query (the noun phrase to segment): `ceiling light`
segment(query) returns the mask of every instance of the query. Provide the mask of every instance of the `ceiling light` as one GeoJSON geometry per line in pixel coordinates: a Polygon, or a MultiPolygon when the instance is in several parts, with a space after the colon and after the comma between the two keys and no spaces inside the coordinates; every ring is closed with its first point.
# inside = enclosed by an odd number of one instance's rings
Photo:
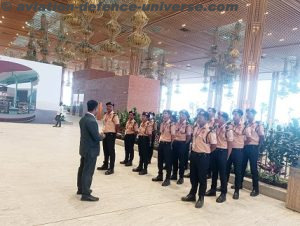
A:
{"type": "Polygon", "coordinates": [[[265,15],[268,15],[269,13],[270,12],[266,12],[265,15]]]}
{"type": "Polygon", "coordinates": [[[291,30],[295,31],[299,29],[298,28],[296,27],[291,30]]]}
{"type": "Polygon", "coordinates": [[[237,21],[241,23],[243,22],[243,19],[241,19],[239,20],[237,21]]]}
{"type": "Polygon", "coordinates": [[[269,36],[270,36],[273,34],[271,33],[266,34],[269,36]]]}
{"type": "Polygon", "coordinates": [[[180,26],[185,27],[186,27],[186,24],[183,24],[180,26]]]}
{"type": "Polygon", "coordinates": [[[0,22],[1,23],[2,23],[1,19],[0,22]]]}
{"type": "Polygon", "coordinates": [[[161,41],[157,43],[159,44],[159,45],[163,43],[161,41]]]}
{"type": "Polygon", "coordinates": [[[2,15],[2,19],[5,19],[4,15],[3,17],[2,15]]]}
{"type": "Polygon", "coordinates": [[[22,26],[23,29],[26,29],[24,28],[26,27],[22,26]]]}
{"type": "Polygon", "coordinates": [[[247,2],[246,7],[248,7],[252,4],[248,3],[247,2]]]}
{"type": "Polygon", "coordinates": [[[286,40],[285,39],[281,39],[278,41],[282,42],[286,40]]]}
{"type": "Polygon", "coordinates": [[[18,32],[16,35],[19,36],[18,32]]]}
{"type": "Polygon", "coordinates": [[[189,65],[188,63],[186,67],[191,67],[190,63],[189,65]]]}
{"type": "Polygon", "coordinates": [[[225,11],[222,11],[221,14],[225,14],[225,11]]]}

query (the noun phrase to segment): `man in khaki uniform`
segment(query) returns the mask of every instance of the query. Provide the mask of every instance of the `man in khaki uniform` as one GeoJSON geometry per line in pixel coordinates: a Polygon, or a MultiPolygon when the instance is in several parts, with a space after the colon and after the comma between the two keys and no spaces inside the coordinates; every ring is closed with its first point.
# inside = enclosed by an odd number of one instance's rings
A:
{"type": "Polygon", "coordinates": [[[233,187],[235,190],[233,195],[233,199],[239,199],[239,191],[242,187],[241,188],[242,172],[243,148],[244,148],[244,126],[242,122],[243,111],[240,109],[235,109],[232,114],[233,116],[233,122],[230,126],[233,132],[232,152],[231,153],[227,162],[227,182],[229,179],[232,163],[234,166],[235,180],[235,184],[233,187]]]}
{"type": "Polygon", "coordinates": [[[206,191],[207,185],[207,172],[209,165],[209,160],[211,151],[214,151],[217,143],[216,134],[214,131],[210,130],[208,123],[209,118],[209,114],[205,111],[199,111],[197,118],[197,122],[193,130],[192,152],[190,158],[190,179],[192,187],[188,195],[181,200],[187,202],[196,201],[196,195],[199,184],[199,198],[195,205],[196,208],[202,208],[204,204],[204,196],[206,191]]]}
{"type": "Polygon", "coordinates": [[[119,120],[118,116],[113,110],[114,105],[110,102],[108,102],[107,104],[106,102],[107,111],[104,116],[103,123],[103,132],[105,135],[103,142],[104,157],[104,161],[102,166],[97,168],[99,170],[107,170],[104,175],[110,175],[114,173],[115,157],[115,146],[116,134],[119,129],[119,120]]]}
{"type": "Polygon", "coordinates": [[[155,113],[153,112],[148,113],[150,114],[150,118],[149,122],[151,127],[152,127],[152,133],[150,141],[150,145],[149,160],[149,164],[151,164],[151,161],[153,154],[155,140],[157,129],[157,124],[155,120],[155,113]]]}
{"type": "Polygon", "coordinates": [[[253,189],[251,193],[250,192],[250,196],[255,196],[259,195],[259,178],[258,174],[257,163],[259,155],[259,147],[264,141],[264,129],[263,125],[259,122],[258,121],[254,121],[256,113],[257,112],[253,109],[247,109],[246,111],[246,115],[247,121],[245,125],[245,133],[246,139],[245,143],[243,159],[242,168],[242,182],[240,183],[243,183],[243,179],[245,174],[246,167],[247,169],[248,159],[250,162],[250,168],[252,177],[253,189]]]}
{"type": "Polygon", "coordinates": [[[227,122],[229,118],[228,114],[224,112],[218,112],[218,127],[216,128],[217,146],[216,150],[213,151],[210,156],[212,165],[211,166],[212,172],[213,172],[212,176],[212,180],[211,189],[205,194],[208,196],[216,196],[217,184],[218,174],[220,175],[221,187],[221,195],[215,200],[219,203],[226,202],[227,186],[227,179],[226,172],[227,160],[232,150],[233,133],[232,128],[230,128],[227,122]]]}
{"type": "Polygon", "coordinates": [[[149,118],[149,113],[145,112],[143,112],[142,117],[142,121],[138,130],[138,146],[139,154],[140,158],[138,167],[134,169],[133,168],[133,172],[139,172],[139,175],[146,175],[147,173],[147,168],[149,161],[150,140],[150,138],[152,134],[152,126],[150,125],[149,118]]]}
{"type": "Polygon", "coordinates": [[[172,157],[171,143],[175,134],[175,127],[173,123],[171,121],[171,117],[172,113],[168,110],[164,110],[163,115],[163,121],[160,126],[160,138],[158,150],[158,176],[152,179],[153,182],[163,181],[163,165],[165,161],[165,163],[167,174],[162,186],[169,186],[170,184],[172,157]]]}
{"type": "Polygon", "coordinates": [[[175,135],[174,140],[172,144],[173,166],[173,173],[171,177],[171,180],[177,180],[178,166],[178,162],[179,164],[179,178],[177,182],[177,184],[182,184],[184,181],[183,177],[184,177],[185,164],[185,160],[186,146],[190,141],[191,140],[192,128],[190,124],[188,123],[189,113],[185,110],[181,110],[179,113],[180,117],[179,121],[175,124],[175,135]]]}
{"type": "Polygon", "coordinates": [[[132,162],[134,158],[134,146],[136,135],[138,131],[138,125],[136,121],[134,120],[135,114],[135,112],[131,111],[129,113],[129,117],[126,123],[125,132],[124,142],[125,148],[125,160],[120,162],[121,164],[125,164],[125,166],[132,166],[132,162]]]}

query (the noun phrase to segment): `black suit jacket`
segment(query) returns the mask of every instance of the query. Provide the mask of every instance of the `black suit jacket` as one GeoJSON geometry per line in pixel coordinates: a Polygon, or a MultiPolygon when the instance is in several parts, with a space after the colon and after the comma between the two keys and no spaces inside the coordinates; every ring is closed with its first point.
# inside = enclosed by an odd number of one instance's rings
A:
{"type": "Polygon", "coordinates": [[[99,155],[100,151],[100,146],[99,142],[103,140],[103,139],[99,134],[98,124],[94,116],[87,113],[81,118],[81,119],[79,123],[80,127],[81,136],[80,139],[80,150],[79,152],[81,156],[87,157],[87,155],[91,157],[96,157],[99,155]]]}

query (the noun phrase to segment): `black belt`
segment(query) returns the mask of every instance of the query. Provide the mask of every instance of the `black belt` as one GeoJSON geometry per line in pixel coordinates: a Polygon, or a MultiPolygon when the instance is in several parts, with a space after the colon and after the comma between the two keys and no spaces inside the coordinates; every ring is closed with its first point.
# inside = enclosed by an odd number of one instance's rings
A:
{"type": "Polygon", "coordinates": [[[216,150],[225,151],[227,151],[229,149],[217,148],[216,149],[216,150]]]}
{"type": "Polygon", "coordinates": [[[211,154],[209,153],[202,152],[200,153],[193,151],[190,153],[200,156],[208,156],[211,154]]]}
{"type": "Polygon", "coordinates": [[[161,141],[158,143],[167,144],[171,144],[171,142],[161,141]]]}
{"type": "Polygon", "coordinates": [[[116,135],[116,133],[112,133],[108,132],[110,133],[103,133],[106,135],[116,135]]]}
{"type": "Polygon", "coordinates": [[[174,142],[185,143],[186,143],[186,141],[174,140],[174,142]]]}
{"type": "Polygon", "coordinates": [[[147,138],[148,137],[149,139],[149,136],[143,135],[139,135],[139,138],[147,138]]]}

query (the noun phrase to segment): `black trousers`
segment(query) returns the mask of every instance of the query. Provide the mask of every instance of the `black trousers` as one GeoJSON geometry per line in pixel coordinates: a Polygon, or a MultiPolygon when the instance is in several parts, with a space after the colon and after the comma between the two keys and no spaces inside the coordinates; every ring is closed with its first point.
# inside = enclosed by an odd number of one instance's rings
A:
{"type": "Polygon", "coordinates": [[[108,166],[108,163],[110,163],[109,167],[110,169],[114,169],[115,161],[115,147],[116,133],[105,133],[105,137],[103,140],[104,159],[104,165],[107,166],[108,166]]]}
{"type": "Polygon", "coordinates": [[[244,148],[243,160],[242,165],[242,176],[241,183],[242,185],[245,174],[246,168],[247,168],[248,160],[250,161],[250,172],[251,170],[253,188],[254,190],[259,191],[259,177],[258,172],[257,165],[259,154],[259,150],[258,145],[246,145],[244,148]]]}
{"type": "Polygon", "coordinates": [[[139,155],[140,157],[139,164],[138,168],[147,170],[147,168],[149,161],[149,154],[150,142],[150,138],[147,136],[139,136],[138,141],[138,145],[139,155]]]}
{"type": "Polygon", "coordinates": [[[166,179],[170,179],[171,175],[172,160],[171,143],[172,142],[165,142],[161,141],[159,144],[158,151],[158,174],[162,176],[163,174],[163,165],[165,162],[166,172],[167,172],[166,179]]]}
{"type": "Polygon", "coordinates": [[[125,148],[125,162],[129,162],[128,161],[132,162],[134,158],[134,148],[135,138],[136,138],[135,134],[126,134],[124,138],[125,148]]]}
{"type": "Polygon", "coordinates": [[[185,169],[185,160],[186,146],[186,142],[184,141],[173,141],[172,148],[173,162],[172,167],[173,165],[173,175],[176,175],[177,177],[178,168],[179,170],[179,177],[182,178],[183,178],[185,169]]]}
{"type": "Polygon", "coordinates": [[[228,154],[228,150],[226,149],[220,149],[218,148],[210,154],[210,160],[212,172],[212,179],[211,190],[216,191],[217,185],[218,174],[219,174],[221,183],[221,193],[226,194],[227,192],[227,175],[226,171],[228,154]]]}
{"type": "Polygon", "coordinates": [[[243,153],[243,149],[239,149],[233,148],[230,156],[227,162],[227,182],[229,179],[232,163],[234,165],[235,183],[235,191],[238,192],[241,186],[242,176],[242,169],[243,153]]]}
{"type": "Polygon", "coordinates": [[[207,188],[207,172],[209,167],[210,159],[210,155],[205,153],[197,153],[192,151],[190,157],[190,181],[192,186],[190,192],[191,195],[196,195],[199,184],[199,196],[204,196],[207,188]]]}
{"type": "Polygon", "coordinates": [[[190,143],[192,142],[188,142],[186,145],[185,152],[185,156],[184,154],[185,160],[184,159],[185,163],[184,165],[186,170],[188,169],[188,163],[190,155],[190,143]]]}
{"type": "Polygon", "coordinates": [[[55,127],[56,126],[57,126],[61,127],[61,123],[62,119],[61,115],[62,114],[58,115],[55,117],[56,123],[55,127]]]}
{"type": "Polygon", "coordinates": [[[90,189],[95,168],[96,164],[97,157],[92,157],[88,155],[84,157],[82,156],[81,155],[79,170],[78,168],[77,183],[78,191],[81,191],[83,196],[87,196],[90,195],[90,189]]]}
{"type": "Polygon", "coordinates": [[[149,157],[149,161],[150,163],[153,155],[153,153],[155,140],[156,134],[155,132],[152,132],[151,141],[150,142],[149,157]]]}

